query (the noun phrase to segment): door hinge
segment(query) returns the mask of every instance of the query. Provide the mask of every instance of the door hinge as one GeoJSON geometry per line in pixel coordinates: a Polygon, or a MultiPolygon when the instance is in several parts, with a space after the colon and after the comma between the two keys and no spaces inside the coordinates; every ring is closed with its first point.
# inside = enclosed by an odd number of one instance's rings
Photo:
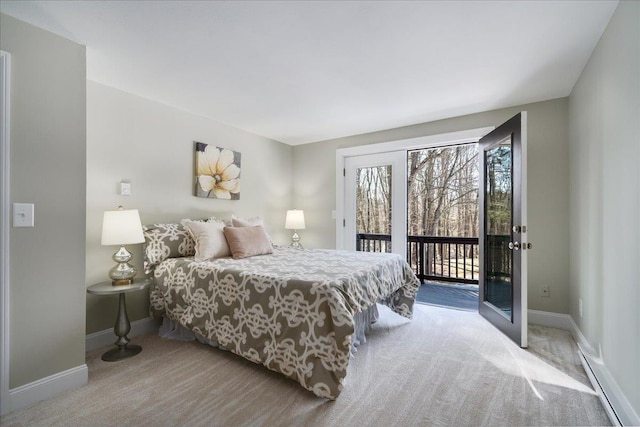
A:
{"type": "Polygon", "coordinates": [[[343,219],[343,227],[346,227],[346,219],[343,219]]]}
{"type": "Polygon", "coordinates": [[[346,177],[346,168],[343,168],[343,177],[346,177]]]}

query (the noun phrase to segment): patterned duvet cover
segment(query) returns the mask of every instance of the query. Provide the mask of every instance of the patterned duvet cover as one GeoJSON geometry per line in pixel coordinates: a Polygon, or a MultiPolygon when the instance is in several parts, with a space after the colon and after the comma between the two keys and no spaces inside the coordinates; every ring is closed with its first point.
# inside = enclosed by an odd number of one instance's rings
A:
{"type": "Polygon", "coordinates": [[[411,318],[419,283],[408,264],[399,255],[329,250],[303,250],[286,247],[275,247],[273,254],[236,260],[228,258],[196,263],[192,257],[170,258],[158,263],[153,272],[155,283],[150,293],[152,314],[156,317],[165,316],[214,341],[234,353],[295,380],[319,397],[336,399],[342,390],[350,356],[355,314],[362,312],[377,302],[385,304],[400,315],[411,318]]]}

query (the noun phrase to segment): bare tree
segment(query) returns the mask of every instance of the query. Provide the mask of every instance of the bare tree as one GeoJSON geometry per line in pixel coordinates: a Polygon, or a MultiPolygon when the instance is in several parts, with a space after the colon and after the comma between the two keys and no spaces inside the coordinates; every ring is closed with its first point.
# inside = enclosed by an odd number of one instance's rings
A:
{"type": "Polygon", "coordinates": [[[356,202],[356,232],[361,233],[384,234],[391,234],[391,166],[381,166],[379,167],[367,167],[358,169],[356,173],[356,193],[357,197],[356,202]]]}
{"type": "MultiPolygon", "coordinates": [[[[456,237],[478,237],[478,152],[477,143],[458,146],[409,151],[407,167],[407,203],[408,215],[407,234],[417,236],[456,237]]],[[[391,235],[391,166],[362,168],[357,170],[357,213],[356,224],[358,233],[391,235]]],[[[470,244],[461,254],[455,245],[446,246],[431,244],[428,256],[449,259],[453,256],[457,260],[460,255],[464,264],[468,260],[477,259],[477,250],[470,244]]],[[[432,266],[427,266],[426,274],[433,274],[432,266]]],[[[417,251],[411,250],[411,258],[417,257],[417,251]]],[[[388,248],[380,243],[379,249],[384,251],[388,248]]],[[[411,264],[416,265],[418,259],[410,259],[411,264]]],[[[363,250],[379,250],[369,248],[363,250]]],[[[477,261],[473,268],[477,268],[477,261]]]]}
{"type": "Polygon", "coordinates": [[[475,144],[413,151],[409,152],[408,163],[409,233],[413,235],[442,236],[477,236],[478,200],[478,181],[477,148],[475,144]]]}

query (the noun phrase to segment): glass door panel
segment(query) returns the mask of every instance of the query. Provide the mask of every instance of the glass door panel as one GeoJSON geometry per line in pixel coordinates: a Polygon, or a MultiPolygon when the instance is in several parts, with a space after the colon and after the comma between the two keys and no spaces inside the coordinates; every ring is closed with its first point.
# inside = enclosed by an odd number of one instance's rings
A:
{"type": "Polygon", "coordinates": [[[391,252],[392,240],[392,169],[391,165],[356,168],[356,250],[374,252],[391,252]]]}
{"type": "Polygon", "coordinates": [[[510,319],[513,307],[512,276],[512,255],[509,245],[511,237],[512,211],[512,158],[511,136],[505,138],[492,148],[485,152],[486,159],[485,182],[485,219],[486,223],[485,246],[485,288],[484,297],[486,301],[494,306],[510,319]]]}

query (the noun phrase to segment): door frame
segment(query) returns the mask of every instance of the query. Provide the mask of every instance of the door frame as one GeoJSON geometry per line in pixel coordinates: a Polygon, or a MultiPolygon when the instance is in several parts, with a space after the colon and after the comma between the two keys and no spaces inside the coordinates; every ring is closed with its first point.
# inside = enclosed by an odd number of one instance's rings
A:
{"type": "Polygon", "coordinates": [[[2,87],[0,93],[0,135],[0,163],[2,170],[0,174],[0,246],[2,254],[0,258],[0,300],[2,323],[0,330],[0,414],[5,414],[10,410],[9,399],[9,389],[10,385],[9,378],[10,371],[9,366],[9,359],[10,355],[9,348],[10,330],[9,326],[10,316],[10,286],[9,282],[10,276],[10,265],[9,261],[10,251],[9,241],[10,225],[10,185],[10,98],[10,53],[0,50],[0,83],[2,87]]]}
{"type": "Polygon", "coordinates": [[[489,126],[480,128],[399,140],[371,144],[339,149],[336,150],[336,212],[335,219],[336,241],[336,249],[345,249],[344,245],[345,197],[345,159],[348,157],[371,154],[375,154],[424,148],[441,147],[466,143],[476,142],[485,135],[495,129],[495,126],[489,126]]]}

